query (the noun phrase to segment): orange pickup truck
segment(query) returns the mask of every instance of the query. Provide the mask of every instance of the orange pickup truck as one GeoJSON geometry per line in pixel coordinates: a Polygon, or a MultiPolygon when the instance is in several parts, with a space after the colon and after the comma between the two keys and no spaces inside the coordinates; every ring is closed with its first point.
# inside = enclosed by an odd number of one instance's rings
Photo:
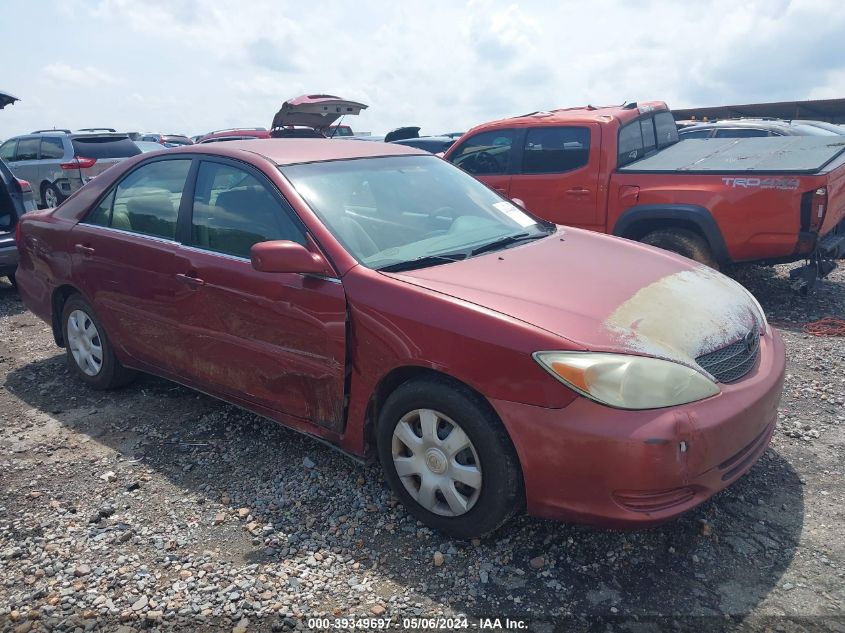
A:
{"type": "Polygon", "coordinates": [[[797,288],[805,290],[835,267],[835,260],[845,254],[845,137],[788,137],[679,140],[675,122],[665,103],[652,102],[609,107],[588,107],[539,112],[483,124],[468,131],[444,157],[539,216],[554,222],[608,233],[665,248],[714,267],[743,262],[776,263],[806,259],[808,264],[792,271],[797,288]]]}

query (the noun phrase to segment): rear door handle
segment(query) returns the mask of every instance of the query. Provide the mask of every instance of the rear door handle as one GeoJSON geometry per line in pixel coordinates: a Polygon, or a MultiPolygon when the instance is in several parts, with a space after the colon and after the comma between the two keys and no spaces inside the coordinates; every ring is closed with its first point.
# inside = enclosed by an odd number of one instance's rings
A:
{"type": "Polygon", "coordinates": [[[587,196],[592,192],[588,189],[580,187],[576,187],[569,189],[566,193],[570,195],[577,196],[587,196]]]}
{"type": "Polygon", "coordinates": [[[192,286],[203,286],[205,283],[203,279],[197,277],[193,274],[188,273],[188,274],[179,273],[175,276],[182,281],[192,286]]]}
{"type": "Polygon", "coordinates": [[[86,245],[77,243],[79,244],[75,244],[75,250],[83,255],[92,256],[95,254],[95,249],[86,245]]]}
{"type": "Polygon", "coordinates": [[[495,191],[505,195],[507,194],[507,189],[505,188],[498,187],[494,187],[495,191]]]}

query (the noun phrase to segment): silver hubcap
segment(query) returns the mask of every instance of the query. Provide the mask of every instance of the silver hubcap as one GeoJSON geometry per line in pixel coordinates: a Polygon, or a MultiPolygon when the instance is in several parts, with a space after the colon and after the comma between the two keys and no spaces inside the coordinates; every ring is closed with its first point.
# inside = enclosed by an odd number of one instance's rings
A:
{"type": "Polygon", "coordinates": [[[52,208],[58,206],[58,198],[54,190],[50,187],[45,189],[45,206],[48,208],[52,208]]]}
{"type": "Polygon", "coordinates": [[[474,506],[481,492],[482,476],[478,455],[470,439],[458,424],[443,414],[430,409],[419,409],[407,413],[395,427],[392,440],[392,453],[395,469],[408,493],[426,510],[442,516],[456,516],[464,514],[474,506]]]}
{"type": "Polygon", "coordinates": [[[98,331],[91,318],[84,312],[80,310],[74,310],[69,315],[67,325],[67,344],[79,368],[87,375],[96,376],[102,368],[103,357],[102,342],[98,331]]]}

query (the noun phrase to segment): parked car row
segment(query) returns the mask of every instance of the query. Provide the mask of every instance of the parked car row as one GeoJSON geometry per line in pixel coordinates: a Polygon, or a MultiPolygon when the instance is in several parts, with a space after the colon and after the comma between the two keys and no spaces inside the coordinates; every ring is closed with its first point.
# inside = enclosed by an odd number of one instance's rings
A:
{"type": "Polygon", "coordinates": [[[781,136],[845,136],[845,126],[820,121],[802,120],[793,120],[741,118],[679,126],[679,135],[681,139],[732,138],[743,138],[781,136]]]}

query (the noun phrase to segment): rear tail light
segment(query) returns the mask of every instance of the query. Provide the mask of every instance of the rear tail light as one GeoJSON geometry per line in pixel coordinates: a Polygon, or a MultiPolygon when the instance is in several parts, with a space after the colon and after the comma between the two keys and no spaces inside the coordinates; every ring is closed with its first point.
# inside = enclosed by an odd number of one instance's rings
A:
{"type": "Polygon", "coordinates": [[[28,193],[32,192],[31,184],[28,181],[18,178],[17,181],[23,193],[28,193]]]}
{"type": "Polygon", "coordinates": [[[78,156],[76,156],[72,161],[59,164],[61,169],[66,170],[83,169],[93,167],[96,163],[96,159],[78,156]]]}
{"type": "Polygon", "coordinates": [[[818,228],[821,226],[825,213],[827,205],[827,187],[820,187],[814,192],[812,208],[813,212],[811,220],[811,226],[814,228],[818,228]]]}
{"type": "Polygon", "coordinates": [[[821,226],[826,210],[828,199],[826,187],[821,187],[815,190],[809,191],[802,194],[801,203],[801,231],[817,230],[821,226]]]}

